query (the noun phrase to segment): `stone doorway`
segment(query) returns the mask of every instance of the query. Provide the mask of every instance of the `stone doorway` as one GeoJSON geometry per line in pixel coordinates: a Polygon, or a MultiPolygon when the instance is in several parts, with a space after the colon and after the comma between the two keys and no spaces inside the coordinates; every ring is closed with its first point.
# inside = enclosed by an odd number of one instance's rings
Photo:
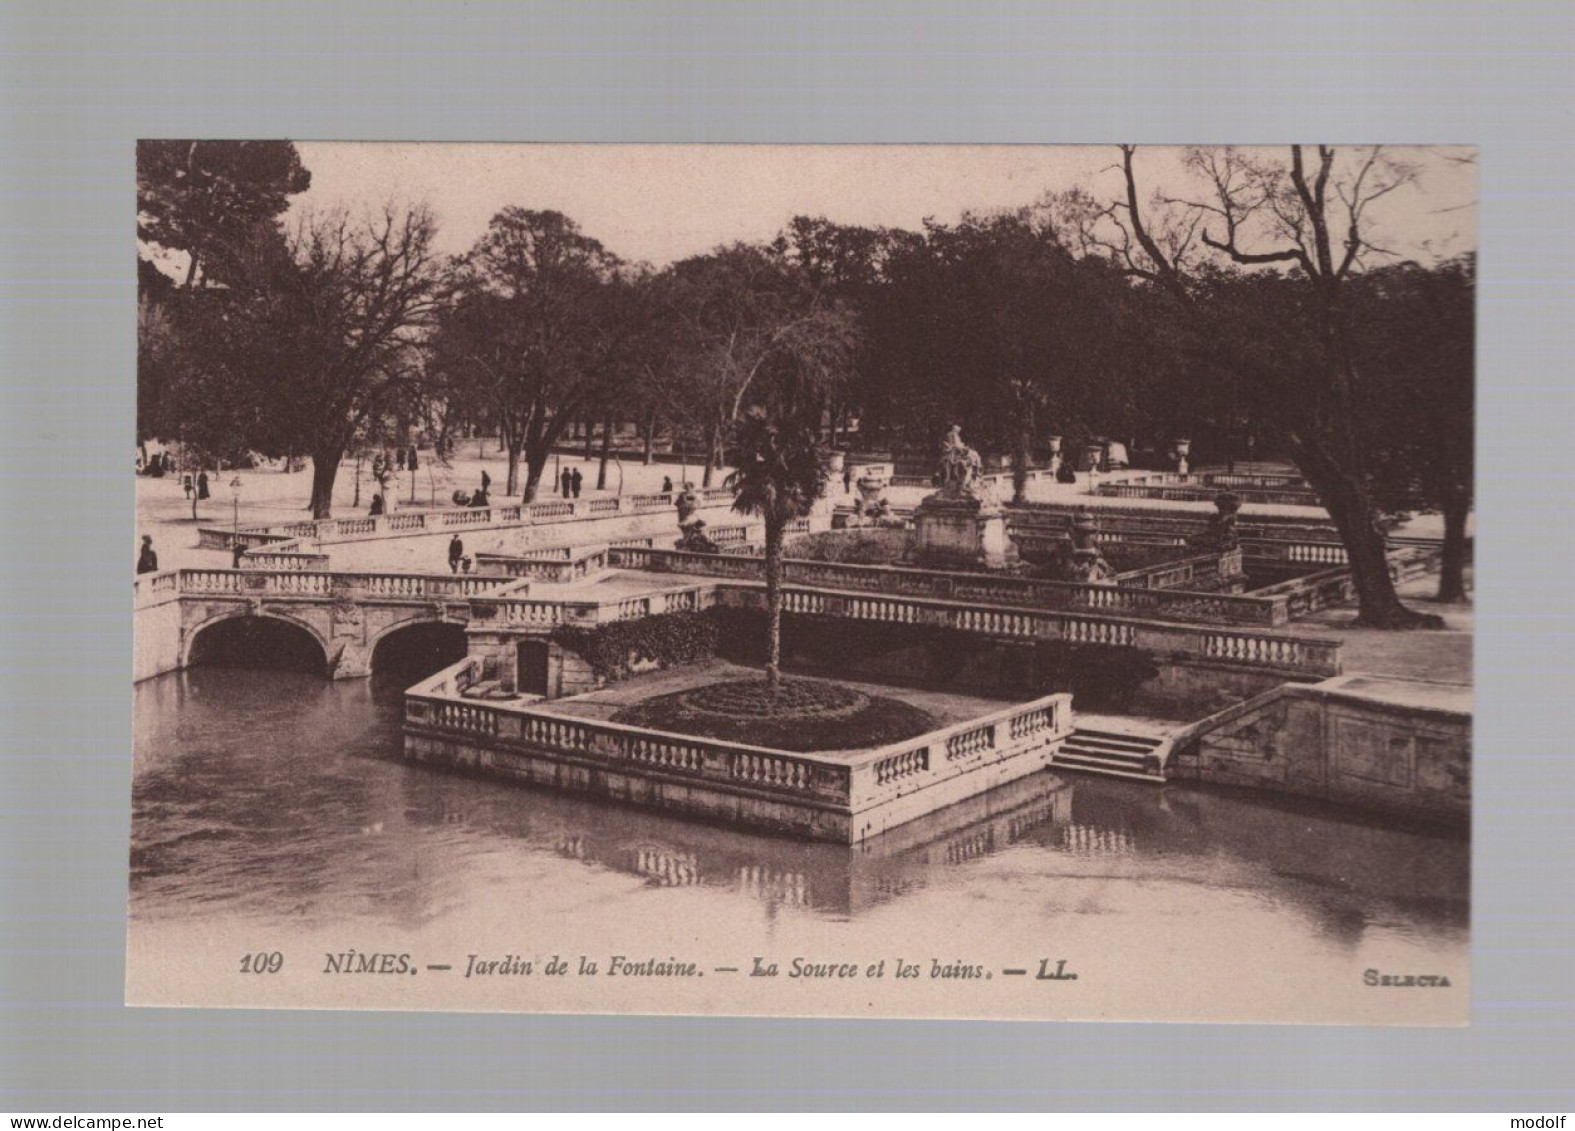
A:
{"type": "Polygon", "coordinates": [[[520,641],[517,646],[517,689],[520,694],[548,695],[549,643],[544,640],[520,641]]]}

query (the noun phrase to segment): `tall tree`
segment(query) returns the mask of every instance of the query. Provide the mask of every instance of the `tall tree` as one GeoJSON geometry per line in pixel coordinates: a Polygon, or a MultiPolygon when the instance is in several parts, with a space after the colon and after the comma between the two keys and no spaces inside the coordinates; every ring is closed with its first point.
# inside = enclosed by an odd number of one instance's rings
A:
{"type": "Polygon", "coordinates": [[[853,318],[800,268],[787,260],[779,248],[737,244],[677,263],[669,271],[666,289],[669,315],[679,324],[681,361],[650,376],[663,384],[676,413],[699,426],[707,452],[703,483],[710,485],[714,469],[722,465],[724,440],[758,391],[755,386],[782,365],[818,378],[822,397],[846,375],[858,334],[853,318]]]}
{"type": "Polygon", "coordinates": [[[1441,512],[1445,524],[1438,601],[1452,603],[1466,601],[1467,524],[1473,499],[1474,455],[1474,342],[1475,260],[1468,254],[1429,268],[1410,262],[1371,272],[1361,282],[1361,302],[1355,306],[1357,349],[1374,387],[1372,417],[1388,425],[1374,430],[1369,469],[1377,502],[1390,512],[1425,510],[1441,512]]]}
{"type": "Polygon", "coordinates": [[[281,245],[264,237],[253,243],[233,281],[216,299],[205,337],[212,367],[228,375],[227,397],[250,397],[262,410],[266,448],[310,455],[313,466],[310,508],[315,518],[330,518],[338,467],[357,433],[372,415],[389,411],[418,384],[422,374],[422,350],[447,286],[432,246],[436,226],[425,207],[390,207],[356,222],[344,214],[304,217],[281,245]]]}
{"type": "Polygon", "coordinates": [[[570,424],[594,405],[601,386],[618,366],[632,331],[619,260],[562,213],[509,207],[498,213],[460,265],[458,299],[444,318],[437,350],[445,376],[492,406],[509,456],[507,494],[518,492],[521,460],[525,468],[524,499],[534,500],[551,450],[570,424]]]}
{"type": "Polygon", "coordinates": [[[1360,407],[1363,377],[1353,345],[1351,325],[1352,278],[1378,249],[1367,229],[1371,204],[1414,180],[1415,171],[1372,146],[1343,158],[1335,148],[1293,146],[1286,161],[1264,160],[1235,149],[1195,149],[1187,162],[1207,188],[1199,200],[1160,193],[1145,205],[1138,184],[1134,146],[1121,146],[1125,197],[1097,212],[1115,232],[1101,236],[1096,225],[1085,228],[1092,241],[1114,254],[1131,275],[1153,283],[1183,307],[1191,323],[1192,345],[1221,369],[1273,392],[1260,398],[1272,428],[1316,491],[1342,535],[1359,598],[1359,621],[1382,629],[1441,625],[1439,617],[1415,613],[1400,602],[1388,569],[1386,540],[1370,489],[1360,407]],[[1313,336],[1296,341],[1302,364],[1281,367],[1263,362],[1263,342],[1242,333],[1238,312],[1217,299],[1232,289],[1211,288],[1208,267],[1198,253],[1211,250],[1239,269],[1278,271],[1297,289],[1313,336]],[[1296,381],[1276,381],[1288,371],[1299,375],[1296,381]]]}
{"type": "Polygon", "coordinates": [[[767,641],[767,683],[773,696],[781,683],[781,566],[783,537],[789,522],[807,515],[815,502],[824,492],[830,454],[819,427],[820,391],[803,389],[797,401],[778,399],[774,406],[753,405],[735,422],[730,439],[738,463],[727,484],[735,491],[734,508],[740,512],[759,516],[764,519],[767,641]]]}
{"type": "Polygon", "coordinates": [[[289,206],[289,198],[309,188],[312,177],[302,164],[296,146],[289,141],[181,140],[141,140],[137,144],[138,239],[186,256],[185,286],[200,282],[210,261],[226,254],[232,256],[254,240],[258,223],[274,224],[289,206]]]}

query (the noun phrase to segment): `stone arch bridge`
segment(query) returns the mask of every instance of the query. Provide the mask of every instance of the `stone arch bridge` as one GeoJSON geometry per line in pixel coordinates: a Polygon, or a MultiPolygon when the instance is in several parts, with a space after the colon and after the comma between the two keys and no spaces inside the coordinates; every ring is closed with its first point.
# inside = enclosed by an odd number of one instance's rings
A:
{"type": "Polygon", "coordinates": [[[379,643],[401,630],[418,625],[440,624],[467,625],[471,616],[470,597],[503,594],[527,586],[527,580],[504,577],[363,573],[287,570],[282,571],[185,569],[137,577],[134,603],[135,647],[134,680],[188,667],[201,634],[214,627],[247,617],[280,623],[304,630],[321,649],[331,679],[370,675],[372,656],[379,643]]]}

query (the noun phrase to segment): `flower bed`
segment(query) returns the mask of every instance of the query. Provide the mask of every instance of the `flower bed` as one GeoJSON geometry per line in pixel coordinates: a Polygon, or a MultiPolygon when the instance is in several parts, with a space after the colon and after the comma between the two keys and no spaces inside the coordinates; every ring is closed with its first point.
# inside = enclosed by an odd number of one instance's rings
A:
{"type": "Polygon", "coordinates": [[[938,725],[928,712],[897,700],[868,694],[828,681],[785,678],[774,696],[763,678],[710,684],[645,700],[614,715],[611,722],[669,732],[799,752],[876,747],[920,735],[938,725]]]}

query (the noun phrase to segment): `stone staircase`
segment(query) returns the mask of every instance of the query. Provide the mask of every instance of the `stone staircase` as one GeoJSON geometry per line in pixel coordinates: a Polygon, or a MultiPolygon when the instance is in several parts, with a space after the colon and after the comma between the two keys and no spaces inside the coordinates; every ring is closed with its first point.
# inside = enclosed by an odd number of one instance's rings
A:
{"type": "Polygon", "coordinates": [[[1049,766],[1055,770],[1070,770],[1156,783],[1165,782],[1164,765],[1171,746],[1169,736],[1124,732],[1078,725],[1054,755],[1049,766]]]}

